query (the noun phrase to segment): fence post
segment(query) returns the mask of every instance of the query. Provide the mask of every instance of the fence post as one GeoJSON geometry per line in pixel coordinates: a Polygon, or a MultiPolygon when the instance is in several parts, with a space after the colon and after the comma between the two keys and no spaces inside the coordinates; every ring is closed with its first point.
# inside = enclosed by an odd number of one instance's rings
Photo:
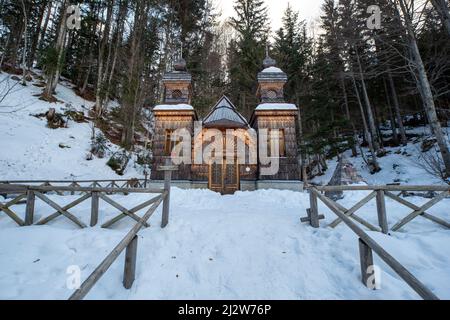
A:
{"type": "Polygon", "coordinates": [[[136,235],[127,247],[126,250],[125,264],[124,271],[124,275],[123,284],[126,289],[131,289],[135,279],[136,263],[137,256],[137,252],[138,236],[136,235]]]}
{"type": "MultiPolygon", "coordinates": [[[[163,208],[162,223],[161,227],[164,228],[168,225],[169,221],[170,201],[171,180],[172,176],[172,172],[168,167],[164,172],[164,189],[167,193],[163,203],[163,208]]],[[[169,166],[171,161],[167,158],[165,165],[169,166]]]]}
{"type": "Polygon", "coordinates": [[[362,283],[367,287],[371,289],[376,289],[375,280],[374,278],[372,284],[369,284],[370,278],[369,271],[371,268],[374,275],[375,270],[373,270],[374,265],[372,249],[360,238],[359,237],[359,241],[360,261],[361,267],[362,283]]]}
{"type": "Polygon", "coordinates": [[[92,227],[96,226],[98,222],[99,206],[99,193],[97,192],[92,192],[91,211],[91,221],[90,226],[92,227]]]}
{"type": "Polygon", "coordinates": [[[35,201],[35,195],[33,191],[28,190],[27,193],[26,215],[25,218],[25,226],[29,226],[33,225],[34,221],[35,201]]]}
{"type": "Polygon", "coordinates": [[[377,209],[379,225],[381,227],[382,231],[384,234],[388,234],[389,230],[386,213],[385,199],[385,195],[383,190],[377,190],[376,203],[377,201],[377,209]]]}
{"type": "Polygon", "coordinates": [[[319,228],[320,226],[319,222],[318,203],[317,197],[313,191],[312,189],[309,190],[310,196],[310,208],[309,212],[310,216],[310,225],[314,228],[319,228]]]}

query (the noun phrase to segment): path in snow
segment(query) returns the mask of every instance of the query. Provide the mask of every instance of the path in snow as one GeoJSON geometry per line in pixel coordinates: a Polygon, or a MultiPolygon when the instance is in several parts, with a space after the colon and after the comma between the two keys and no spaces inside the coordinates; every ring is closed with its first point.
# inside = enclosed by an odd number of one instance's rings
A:
{"type": "MultiPolygon", "coordinates": [[[[361,284],[357,238],[342,224],[335,231],[323,227],[336,217],[321,206],[327,218],[319,230],[298,222],[308,206],[308,194],[283,191],[240,192],[233,196],[223,196],[204,190],[180,190],[175,188],[172,197],[172,211],[170,225],[164,231],[159,228],[161,215],[158,211],[151,221],[152,227],[140,232],[136,281],[132,289],[128,291],[122,288],[123,254],[88,295],[87,299],[418,299],[417,295],[385,265],[375,258],[382,269],[382,289],[377,291],[368,290],[361,284]]],[[[67,266],[80,265],[84,280],[120,240],[134,223],[131,219],[125,219],[112,230],[103,230],[99,227],[80,230],[61,217],[49,226],[17,228],[6,216],[0,215],[0,287],[0,299],[67,299],[73,291],[66,288],[67,266]]],[[[376,233],[370,233],[392,254],[441,298],[450,298],[450,249],[447,244],[450,239],[449,232],[424,220],[413,221],[405,230],[390,237],[376,233]]],[[[408,212],[388,201],[389,223],[394,222],[408,212]]],[[[116,195],[115,199],[129,207],[146,199],[146,195],[124,197],[116,195]]],[[[87,202],[72,212],[87,223],[91,204],[87,202]]],[[[100,224],[115,215],[117,211],[103,203],[100,212],[100,224]]],[[[376,222],[375,204],[371,204],[361,215],[373,223],[376,222]]],[[[448,220],[450,216],[446,208],[450,202],[446,200],[433,212],[448,220]]],[[[37,219],[50,213],[47,205],[37,202],[37,219]]],[[[349,206],[365,195],[353,195],[341,203],[349,206]]],[[[51,197],[60,204],[68,203],[73,197],[51,197]]],[[[424,199],[412,199],[417,203],[423,203],[424,199]]]]}

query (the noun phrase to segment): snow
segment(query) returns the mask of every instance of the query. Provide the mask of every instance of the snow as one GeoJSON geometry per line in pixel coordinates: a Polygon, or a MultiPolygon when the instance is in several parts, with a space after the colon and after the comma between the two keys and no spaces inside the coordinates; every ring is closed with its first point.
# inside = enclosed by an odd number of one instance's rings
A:
{"type": "Polygon", "coordinates": [[[153,110],[155,111],[159,111],[176,110],[194,110],[194,109],[191,105],[185,104],[176,104],[174,105],[159,105],[155,106],[153,110]]]}
{"type": "MultiPolygon", "coordinates": [[[[122,288],[123,254],[93,289],[86,299],[369,299],[419,299],[418,295],[411,289],[389,268],[375,256],[375,263],[381,267],[381,290],[369,290],[361,284],[357,237],[342,223],[335,230],[324,227],[337,217],[321,204],[319,210],[327,216],[320,229],[314,229],[299,221],[300,216],[305,216],[308,205],[308,194],[287,191],[265,190],[254,192],[239,192],[233,196],[222,196],[207,190],[184,190],[173,188],[170,225],[165,229],[160,229],[161,207],[151,219],[151,227],[140,231],[136,280],[132,289],[128,291],[122,288]]],[[[66,299],[74,292],[66,287],[67,267],[75,265],[81,268],[81,279],[85,279],[124,236],[134,223],[133,219],[124,219],[110,230],[97,227],[80,230],[66,218],[60,217],[47,226],[17,227],[8,217],[0,215],[0,243],[9,243],[0,247],[0,299],[66,299]]],[[[441,298],[450,299],[450,236],[449,231],[419,217],[400,231],[390,236],[369,232],[390,253],[441,298]]],[[[410,211],[387,199],[388,220],[391,225],[410,211]]],[[[149,195],[113,196],[113,199],[129,208],[148,199],[149,195]]],[[[70,211],[86,223],[89,221],[90,203],[88,201],[70,211]]],[[[118,212],[103,202],[100,208],[100,224],[113,217],[118,212]]],[[[447,210],[450,200],[445,200],[430,211],[449,221],[450,214],[447,210]]],[[[376,203],[370,203],[360,215],[376,225],[376,203]]],[[[350,207],[367,194],[352,192],[340,204],[350,207]]],[[[51,208],[37,200],[35,217],[39,219],[51,213],[51,208]]],[[[76,196],[50,197],[61,206],[74,200],[76,196]]],[[[407,198],[420,206],[428,199],[407,198]]],[[[23,218],[25,209],[22,205],[13,207],[23,218]]]]}
{"type": "MultiPolygon", "coordinates": [[[[0,180],[42,180],[49,179],[54,180],[119,179],[139,176],[135,169],[130,165],[124,176],[118,176],[115,172],[105,165],[109,157],[102,159],[95,158],[91,161],[85,160],[90,148],[90,141],[92,130],[89,123],[77,123],[69,121],[68,128],[60,129],[50,129],[46,127],[46,119],[38,119],[30,114],[44,113],[51,108],[55,108],[57,112],[62,112],[68,102],[75,110],[86,112],[94,104],[74,94],[71,83],[63,82],[58,85],[56,98],[62,102],[50,103],[39,100],[38,96],[43,90],[30,83],[25,87],[17,84],[13,90],[0,105],[0,170],[0,180]],[[58,147],[61,143],[71,148],[64,149],[58,147]]],[[[12,85],[16,82],[12,80],[1,82],[10,75],[3,73],[0,77],[0,94],[8,84],[12,85]]],[[[110,147],[110,154],[120,149],[112,143],[110,147]]]]}
{"type": "Polygon", "coordinates": [[[276,110],[298,110],[297,106],[293,104],[281,103],[264,103],[259,105],[258,105],[256,109],[257,111],[276,110]]]}
{"type": "MultiPolygon", "coordinates": [[[[411,143],[406,146],[394,147],[387,147],[384,149],[388,152],[387,156],[377,158],[382,169],[381,171],[375,174],[371,174],[367,166],[361,156],[355,158],[351,157],[351,152],[350,150],[345,153],[346,157],[350,160],[366,182],[372,185],[379,185],[399,183],[403,185],[443,185],[442,180],[432,175],[426,171],[421,157],[422,153],[421,148],[421,139],[411,143]]],[[[336,167],[337,162],[337,158],[327,161],[328,169],[324,176],[315,177],[311,182],[323,185],[327,184],[330,180],[336,167]]],[[[408,128],[406,133],[426,137],[430,135],[428,128],[422,127],[416,128],[408,128]]],[[[443,128],[449,136],[450,132],[450,128],[443,128]]],[[[364,153],[368,154],[367,148],[364,153]]],[[[386,134],[390,132],[384,131],[386,134]]]]}
{"type": "Polygon", "coordinates": [[[283,72],[280,68],[274,67],[270,67],[265,69],[261,72],[264,73],[283,73],[283,72]]]}

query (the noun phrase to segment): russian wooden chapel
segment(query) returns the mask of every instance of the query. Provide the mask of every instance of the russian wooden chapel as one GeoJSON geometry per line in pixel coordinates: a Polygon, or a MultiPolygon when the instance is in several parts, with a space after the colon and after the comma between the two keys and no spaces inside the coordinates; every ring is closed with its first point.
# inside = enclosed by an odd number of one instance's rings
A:
{"type": "Polygon", "coordinates": [[[260,103],[256,105],[251,118],[247,119],[240,114],[231,100],[224,96],[214,105],[203,119],[199,119],[195,108],[192,104],[192,78],[187,69],[185,60],[181,59],[175,64],[172,71],[166,73],[163,78],[164,92],[164,101],[153,108],[155,120],[155,128],[153,144],[153,160],[151,177],[153,181],[163,181],[163,173],[157,170],[159,166],[167,164],[168,159],[172,159],[174,147],[179,143],[173,134],[181,129],[190,134],[191,152],[191,162],[179,164],[179,170],[173,173],[174,185],[183,188],[207,188],[223,194],[232,194],[238,190],[279,189],[301,190],[302,186],[298,155],[297,131],[298,127],[298,107],[284,102],[284,87],[288,79],[286,74],[276,66],[276,61],[268,55],[262,64],[264,68],[258,75],[258,85],[257,96],[260,103]],[[211,144],[223,144],[221,151],[214,155],[214,161],[197,161],[200,153],[206,148],[215,149],[211,144]],[[278,169],[266,176],[263,168],[270,165],[266,161],[274,154],[278,154],[278,169]],[[273,130],[277,132],[278,143],[271,142],[273,130]],[[222,132],[223,139],[217,139],[217,132],[222,132]],[[261,141],[260,134],[263,132],[267,133],[261,141]],[[262,151],[268,156],[261,160],[262,151]]]}

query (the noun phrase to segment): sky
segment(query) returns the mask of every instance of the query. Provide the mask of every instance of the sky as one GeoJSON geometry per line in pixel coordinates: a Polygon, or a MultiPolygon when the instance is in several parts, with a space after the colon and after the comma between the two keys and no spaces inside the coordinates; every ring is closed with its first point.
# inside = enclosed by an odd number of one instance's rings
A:
{"type": "MultiPolygon", "coordinates": [[[[269,16],[271,20],[273,30],[277,30],[281,27],[283,14],[289,3],[293,9],[300,12],[300,17],[310,23],[320,16],[320,8],[323,2],[322,0],[265,0],[267,6],[269,10],[269,16]]],[[[225,20],[229,17],[234,16],[234,0],[215,0],[218,9],[222,11],[222,20],[225,20]]]]}

